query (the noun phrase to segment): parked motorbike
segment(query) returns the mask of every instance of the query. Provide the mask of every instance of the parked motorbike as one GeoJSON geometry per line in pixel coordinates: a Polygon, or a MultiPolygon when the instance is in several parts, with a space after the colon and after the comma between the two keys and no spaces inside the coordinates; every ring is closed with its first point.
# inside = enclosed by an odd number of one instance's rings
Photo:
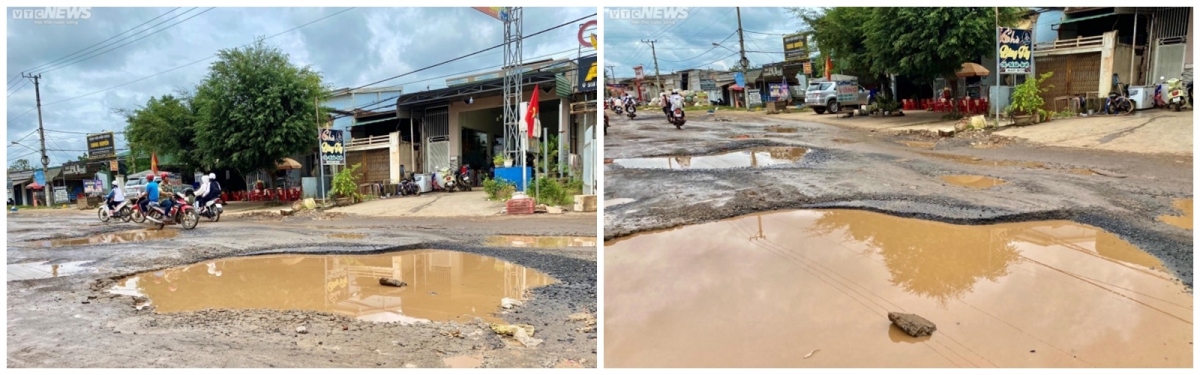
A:
{"type": "Polygon", "coordinates": [[[419,189],[417,185],[411,180],[407,178],[401,180],[401,182],[399,185],[399,192],[401,196],[415,195],[419,195],[419,189]]]}
{"type": "Polygon", "coordinates": [[[1167,92],[1165,100],[1167,103],[1167,107],[1174,111],[1180,111],[1187,103],[1183,90],[1184,86],[1182,80],[1175,78],[1173,78],[1167,81],[1167,92]]]}
{"type": "Polygon", "coordinates": [[[1118,85],[1119,90],[1110,92],[1106,100],[1105,109],[1106,113],[1111,115],[1120,114],[1132,114],[1137,104],[1128,97],[1128,84],[1123,85],[1118,85]]]}
{"type": "Polygon", "coordinates": [[[1165,77],[1160,77],[1160,83],[1155,86],[1154,101],[1154,108],[1165,108],[1168,106],[1164,96],[1164,92],[1167,91],[1167,85],[1165,77]]]}
{"type": "Polygon", "coordinates": [[[189,202],[188,197],[182,193],[176,192],[172,197],[174,204],[169,212],[164,211],[161,207],[156,204],[151,204],[146,215],[146,218],[157,224],[160,230],[164,228],[168,224],[172,225],[179,224],[185,229],[191,230],[195,228],[199,221],[199,216],[196,210],[189,202]]]}
{"type": "Polygon", "coordinates": [[[116,219],[128,222],[132,220],[133,211],[130,207],[130,200],[125,200],[113,209],[111,214],[109,211],[107,204],[103,204],[99,207],[98,212],[99,219],[103,222],[107,222],[111,219],[116,219]]]}
{"type": "Polygon", "coordinates": [[[456,187],[457,178],[455,177],[456,173],[451,173],[450,169],[444,167],[441,171],[441,182],[440,186],[445,192],[449,193],[455,191],[456,187]]]}
{"type": "Polygon", "coordinates": [[[465,165],[461,166],[459,171],[456,175],[455,187],[460,191],[471,191],[472,187],[471,185],[470,170],[468,166],[465,165]]]}

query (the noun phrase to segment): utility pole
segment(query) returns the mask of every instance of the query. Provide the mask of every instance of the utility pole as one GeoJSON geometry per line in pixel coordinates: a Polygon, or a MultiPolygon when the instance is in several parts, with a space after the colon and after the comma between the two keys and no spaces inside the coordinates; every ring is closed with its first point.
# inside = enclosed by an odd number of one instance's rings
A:
{"type": "MultiPolygon", "coordinates": [[[[46,153],[43,121],[40,98],[40,74],[36,75],[28,74],[22,74],[23,77],[33,79],[35,86],[35,95],[38,114],[40,146],[41,160],[43,166],[42,171],[44,176],[46,176],[49,162],[49,159],[46,153]]],[[[52,197],[51,188],[48,186],[43,186],[43,190],[45,193],[47,204],[52,204],[52,197]]]]}
{"type": "MultiPolygon", "coordinates": [[[[744,80],[748,79],[747,72],[749,62],[745,54],[744,37],[740,13],[740,7],[736,7],[738,28],[740,59],[739,63],[744,80]]],[[[749,110],[748,99],[748,88],[746,87],[742,87],[744,106],[746,110],[749,110]]],[[[749,82],[746,82],[748,86],[749,82]]]]}
{"type": "Polygon", "coordinates": [[[654,60],[656,80],[656,84],[661,93],[664,89],[661,83],[661,78],[658,64],[656,56],[655,45],[656,40],[643,40],[643,42],[651,45],[652,51],[652,56],[654,60]]]}

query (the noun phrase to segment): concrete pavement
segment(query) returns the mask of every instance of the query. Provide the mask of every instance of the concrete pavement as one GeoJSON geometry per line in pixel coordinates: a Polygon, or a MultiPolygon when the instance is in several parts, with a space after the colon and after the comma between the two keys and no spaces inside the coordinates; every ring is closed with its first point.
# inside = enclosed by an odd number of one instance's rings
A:
{"type": "Polygon", "coordinates": [[[439,192],[423,194],[415,197],[400,197],[384,199],[379,199],[343,207],[334,208],[326,211],[340,213],[345,213],[368,216],[398,217],[420,216],[425,217],[484,216],[497,215],[504,207],[504,203],[497,201],[488,201],[482,189],[468,192],[443,193],[439,192]]]}
{"type": "Polygon", "coordinates": [[[1160,109],[1138,111],[1128,116],[1096,116],[1061,119],[1030,126],[1007,128],[994,134],[1020,138],[1039,144],[1048,146],[1082,148],[1153,154],[1193,154],[1193,111],[1174,112],[1160,109]]]}

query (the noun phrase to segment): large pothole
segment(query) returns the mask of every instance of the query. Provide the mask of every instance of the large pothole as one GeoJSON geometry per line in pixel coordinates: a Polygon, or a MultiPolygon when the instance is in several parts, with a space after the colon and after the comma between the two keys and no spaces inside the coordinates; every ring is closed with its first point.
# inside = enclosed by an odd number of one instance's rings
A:
{"type": "Polygon", "coordinates": [[[86,237],[30,241],[29,244],[34,247],[52,248],[76,246],[138,242],[171,239],[177,237],[180,231],[172,229],[160,230],[141,229],[137,230],[109,233],[86,237]]]}
{"type": "Polygon", "coordinates": [[[642,158],[615,159],[613,163],[625,168],[638,169],[672,169],[676,170],[697,169],[755,168],[796,163],[805,155],[808,149],[797,147],[760,147],[712,155],[696,156],[677,156],[642,158]]]}
{"type": "Polygon", "coordinates": [[[613,367],[1186,367],[1192,366],[1192,296],[1156,258],[1104,230],[1067,221],[1049,221],[972,226],[947,224],[852,210],[807,210],[755,215],[629,237],[608,244],[605,249],[605,365],[613,367]],[[914,313],[938,325],[932,336],[918,340],[898,335],[887,318],[888,312],[914,313]]]}
{"type": "Polygon", "coordinates": [[[495,258],[468,253],[442,250],[417,250],[373,255],[276,255],[223,259],[141,274],[122,280],[112,289],[112,293],[146,297],[156,311],[165,313],[217,309],[252,309],[307,310],[337,313],[368,321],[414,323],[432,321],[470,321],[477,317],[490,322],[503,322],[496,314],[506,299],[521,301],[527,290],[555,283],[555,279],[539,271],[495,258]],[[381,286],[380,278],[391,278],[406,282],[406,287],[381,286]]]}
{"type": "Polygon", "coordinates": [[[485,245],[499,247],[519,247],[542,248],[560,248],[583,247],[597,247],[597,241],[595,236],[533,236],[511,235],[497,235],[488,237],[485,241],[485,245]]]}

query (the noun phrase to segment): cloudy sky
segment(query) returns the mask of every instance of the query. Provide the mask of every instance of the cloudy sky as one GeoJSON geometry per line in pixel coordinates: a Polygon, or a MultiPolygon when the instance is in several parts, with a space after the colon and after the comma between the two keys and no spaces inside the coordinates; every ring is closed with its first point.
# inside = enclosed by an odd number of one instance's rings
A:
{"type": "MultiPolygon", "coordinates": [[[[289,54],[294,64],[314,66],[330,88],[356,87],[500,44],[503,36],[503,23],[471,8],[165,8],[92,8],[91,17],[72,24],[48,25],[7,15],[7,155],[10,162],[22,157],[39,166],[38,155],[22,145],[38,148],[34,85],[18,75],[23,72],[40,72],[43,119],[47,138],[46,149],[63,150],[50,152],[52,166],[84,154],[86,132],[123,129],[125,123],[112,109],[139,107],[152,97],[196,87],[214,59],[205,60],[221,49],[243,46],[258,37],[272,37],[266,41],[289,54]],[[95,45],[92,49],[54,61],[95,45]],[[293,31],[283,32],[313,22],[293,31]]],[[[495,70],[503,63],[501,48],[463,60],[379,84],[383,86],[404,85],[407,92],[445,86],[443,75],[495,70]]],[[[524,58],[575,57],[577,25],[570,25],[524,40],[524,58]]],[[[596,12],[595,7],[585,8],[525,8],[523,31],[528,35],[596,12]]],[[[118,134],[118,150],[126,146],[118,134]]]]}
{"type": "MultiPolygon", "coordinates": [[[[647,75],[654,73],[654,62],[649,44],[641,40],[658,40],[655,44],[659,68],[662,73],[693,68],[709,68],[717,70],[726,70],[735,65],[739,58],[733,51],[738,51],[737,16],[735,8],[693,8],[687,8],[687,17],[675,20],[646,20],[618,13],[622,8],[605,8],[604,35],[605,39],[604,64],[612,67],[617,77],[633,77],[633,66],[643,65],[647,75]],[[721,43],[722,47],[714,47],[711,43],[721,43]]],[[[782,36],[799,31],[802,22],[782,8],[759,8],[741,7],[741,14],[747,57],[753,66],[783,60],[782,36]]]]}

